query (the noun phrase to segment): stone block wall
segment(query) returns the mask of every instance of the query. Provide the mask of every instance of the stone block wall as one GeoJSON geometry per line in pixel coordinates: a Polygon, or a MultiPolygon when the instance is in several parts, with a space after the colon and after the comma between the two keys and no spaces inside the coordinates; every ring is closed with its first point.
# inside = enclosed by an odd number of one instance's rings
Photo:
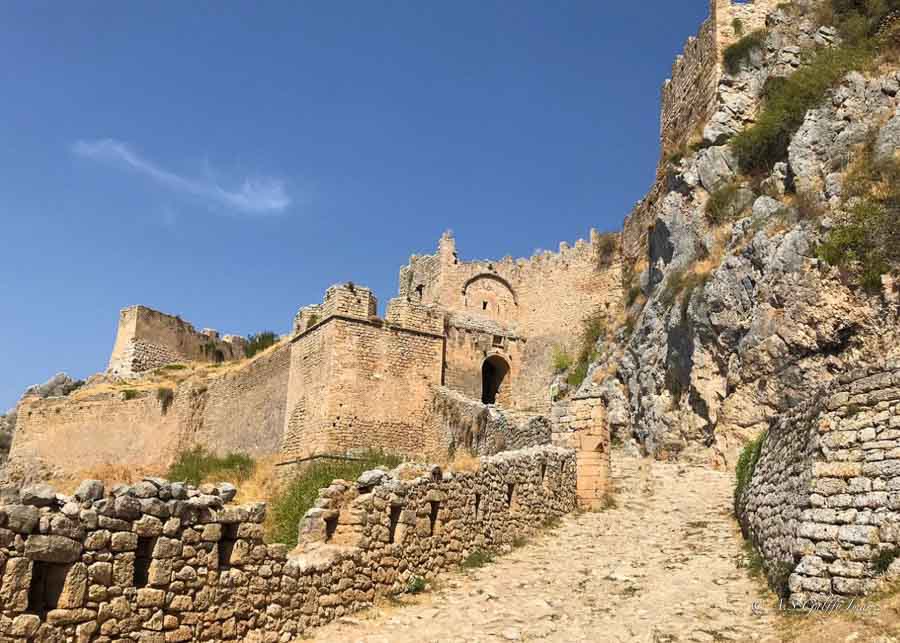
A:
{"type": "Polygon", "coordinates": [[[870,591],[881,574],[875,563],[879,556],[896,551],[900,545],[900,361],[896,360],[843,375],[807,403],[797,407],[772,423],[750,481],[736,506],[744,531],[762,553],[770,578],[784,584],[794,602],[825,599],[829,594],[856,595],[870,591]]]}
{"type": "Polygon", "coordinates": [[[510,405],[519,410],[546,412],[550,409],[549,387],[553,377],[552,358],[555,349],[561,348],[574,354],[578,350],[584,320],[599,310],[614,309],[622,302],[621,266],[618,235],[601,235],[592,229],[590,240],[579,240],[572,246],[562,242],[558,253],[541,252],[529,259],[504,258],[500,260],[460,261],[454,239],[447,233],[441,238],[436,255],[412,256],[409,264],[400,270],[400,295],[412,300],[444,307],[454,319],[467,320],[466,326],[476,321],[503,329],[502,335],[523,338],[517,367],[528,376],[515,378],[511,382],[510,405]]]}
{"type": "Polygon", "coordinates": [[[597,396],[580,396],[554,404],[550,417],[553,444],[575,450],[577,460],[577,496],[579,507],[594,510],[601,507],[609,490],[609,479],[611,451],[610,433],[606,405],[602,398],[597,396]]]}
{"type": "Polygon", "coordinates": [[[129,376],[173,363],[190,361],[201,362],[219,362],[243,358],[246,350],[246,341],[243,337],[227,336],[221,339],[217,331],[208,328],[198,333],[192,325],[176,316],[168,315],[143,306],[132,306],[121,311],[113,350],[109,361],[108,372],[114,375],[129,376]]]}
{"type": "Polygon", "coordinates": [[[164,405],[156,388],[136,385],[134,389],[98,387],[93,394],[88,387],[71,396],[45,399],[27,395],[20,404],[7,474],[13,479],[27,481],[44,478],[80,475],[86,470],[106,465],[131,466],[146,470],[165,469],[178,451],[199,444],[213,452],[243,451],[256,457],[278,453],[281,446],[290,362],[290,345],[286,344],[258,356],[244,364],[210,379],[188,379],[172,389],[172,399],[164,405]]]}
{"type": "Polygon", "coordinates": [[[474,550],[497,551],[574,508],[574,455],[565,449],[543,447],[484,458],[477,473],[443,473],[436,467],[413,468],[405,464],[393,472],[369,471],[357,481],[336,481],[321,493],[317,508],[307,513],[302,524],[303,549],[289,553],[285,545],[264,543],[263,534],[264,504],[228,505],[236,490],[229,485],[205,485],[197,489],[155,478],[106,493],[101,483],[86,481],[72,497],[58,496],[45,487],[0,495],[0,638],[51,642],[137,640],[153,643],[205,640],[277,641],[294,639],[331,620],[372,605],[376,596],[404,591],[412,576],[429,578],[458,564],[474,550]]]}
{"type": "Polygon", "coordinates": [[[378,448],[404,453],[434,453],[439,447],[439,437],[424,430],[424,418],[431,395],[431,387],[441,383],[443,356],[443,316],[429,306],[403,301],[389,305],[390,317],[398,322],[329,315],[310,330],[295,337],[292,342],[282,454],[286,464],[321,455],[338,455],[359,449],[378,448]]]}
{"type": "Polygon", "coordinates": [[[204,445],[209,449],[220,453],[243,452],[255,457],[276,454],[281,447],[287,398],[287,387],[290,364],[290,344],[285,344],[256,357],[240,368],[228,371],[206,383],[202,403],[203,410],[200,423],[196,426],[184,425],[181,442],[204,445]]]}
{"type": "Polygon", "coordinates": [[[491,455],[504,451],[551,443],[551,430],[549,421],[545,416],[504,410],[500,408],[485,405],[446,387],[435,387],[425,422],[431,432],[440,437],[442,451],[452,458],[455,454],[491,455]]]}

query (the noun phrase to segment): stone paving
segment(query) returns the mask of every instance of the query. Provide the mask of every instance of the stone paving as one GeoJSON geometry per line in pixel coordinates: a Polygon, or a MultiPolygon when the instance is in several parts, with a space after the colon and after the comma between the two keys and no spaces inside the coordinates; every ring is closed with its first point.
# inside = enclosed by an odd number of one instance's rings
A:
{"type": "Polygon", "coordinates": [[[559,527],[479,569],[443,575],[430,593],[384,604],[369,611],[339,620],[313,633],[316,641],[381,643],[415,641],[679,641],[777,641],[775,618],[770,609],[760,616],[753,615],[753,602],[771,606],[773,597],[743,569],[741,539],[731,512],[733,474],[695,467],[636,459],[615,453],[613,463],[617,506],[595,513],[583,513],[566,516],[559,527]]]}

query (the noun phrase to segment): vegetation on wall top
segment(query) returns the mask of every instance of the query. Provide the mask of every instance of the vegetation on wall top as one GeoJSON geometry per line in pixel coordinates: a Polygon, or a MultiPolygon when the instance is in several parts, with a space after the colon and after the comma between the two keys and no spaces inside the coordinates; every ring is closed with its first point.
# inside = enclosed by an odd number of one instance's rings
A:
{"type": "Polygon", "coordinates": [[[248,343],[246,349],[246,357],[249,358],[262,351],[274,345],[278,340],[278,335],[271,331],[265,331],[255,334],[251,334],[247,336],[248,343]]]}

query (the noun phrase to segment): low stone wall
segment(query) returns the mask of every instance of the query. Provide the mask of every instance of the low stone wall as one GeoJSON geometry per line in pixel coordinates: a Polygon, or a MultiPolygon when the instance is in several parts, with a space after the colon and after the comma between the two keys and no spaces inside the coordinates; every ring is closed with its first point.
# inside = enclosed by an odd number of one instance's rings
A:
{"type": "Polygon", "coordinates": [[[547,444],[551,443],[551,431],[549,419],[541,415],[504,410],[483,404],[446,387],[435,387],[426,423],[433,426],[433,432],[443,437],[442,452],[451,456],[460,452],[475,455],[492,455],[499,452],[547,444]]]}
{"type": "Polygon", "coordinates": [[[881,366],[861,370],[842,376],[813,399],[774,421],[769,430],[750,480],[736,507],[745,535],[751,538],[762,554],[769,577],[784,588],[795,603],[827,599],[829,594],[856,595],[872,590],[900,543],[900,359],[881,366]]]}
{"type": "Polygon", "coordinates": [[[392,472],[369,471],[356,482],[336,481],[321,493],[317,508],[308,512],[302,523],[303,548],[289,553],[286,546],[263,542],[264,504],[228,506],[236,491],[229,485],[204,485],[197,489],[158,479],[112,490],[108,496],[99,482],[85,481],[72,498],[57,496],[48,487],[0,492],[0,522],[0,639],[55,641],[107,641],[131,639],[152,642],[244,640],[249,641],[288,641],[314,627],[371,605],[377,595],[403,591],[413,576],[430,577],[461,562],[474,550],[498,551],[574,508],[575,453],[554,447],[541,447],[482,459],[478,472],[442,473],[439,468],[402,465],[392,472]]]}

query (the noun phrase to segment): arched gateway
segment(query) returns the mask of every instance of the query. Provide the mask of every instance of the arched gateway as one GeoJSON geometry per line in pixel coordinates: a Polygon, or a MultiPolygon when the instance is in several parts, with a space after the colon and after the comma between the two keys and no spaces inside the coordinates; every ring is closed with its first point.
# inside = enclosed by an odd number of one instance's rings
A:
{"type": "Polygon", "coordinates": [[[497,396],[503,383],[509,372],[510,368],[508,362],[502,357],[498,355],[491,355],[485,359],[482,365],[482,402],[485,404],[492,404],[496,403],[497,396]]]}

